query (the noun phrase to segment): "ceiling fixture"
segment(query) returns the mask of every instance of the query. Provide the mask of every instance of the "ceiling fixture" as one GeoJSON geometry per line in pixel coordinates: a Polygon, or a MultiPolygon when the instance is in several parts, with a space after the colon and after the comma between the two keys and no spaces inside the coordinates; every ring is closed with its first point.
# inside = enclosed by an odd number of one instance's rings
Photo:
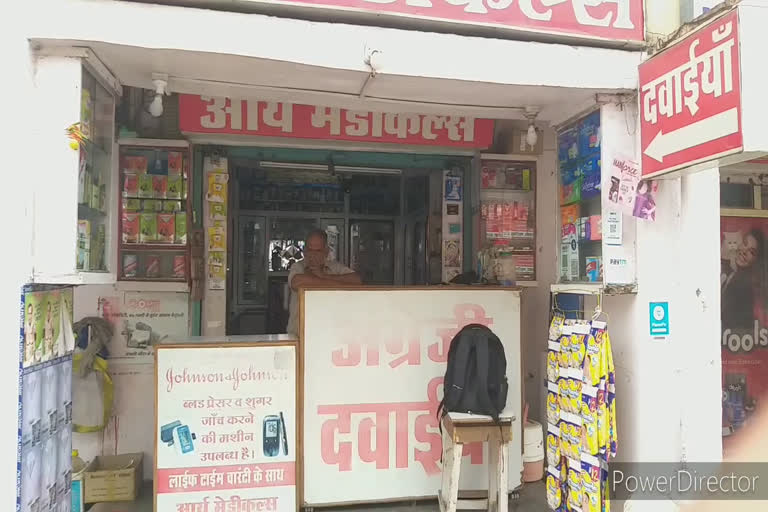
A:
{"type": "Polygon", "coordinates": [[[168,75],[163,74],[152,73],[152,81],[155,91],[155,95],[148,108],[149,113],[154,117],[160,117],[163,113],[163,96],[170,93],[167,91],[168,79],[168,75]]]}
{"type": "Polygon", "coordinates": [[[538,135],[537,130],[535,124],[535,120],[538,115],[540,111],[539,107],[527,106],[525,110],[524,114],[529,123],[526,136],[526,143],[530,146],[536,146],[538,139],[538,135]]]}

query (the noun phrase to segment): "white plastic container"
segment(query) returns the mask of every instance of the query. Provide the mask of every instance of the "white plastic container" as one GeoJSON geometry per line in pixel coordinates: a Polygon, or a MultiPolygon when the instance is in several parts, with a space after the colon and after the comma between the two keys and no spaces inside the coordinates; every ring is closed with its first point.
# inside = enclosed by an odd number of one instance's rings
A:
{"type": "Polygon", "coordinates": [[[523,482],[535,482],[541,480],[544,474],[544,462],[545,456],[543,430],[541,424],[537,422],[528,420],[525,425],[523,439],[524,444],[523,451],[523,473],[522,478],[523,482]]]}

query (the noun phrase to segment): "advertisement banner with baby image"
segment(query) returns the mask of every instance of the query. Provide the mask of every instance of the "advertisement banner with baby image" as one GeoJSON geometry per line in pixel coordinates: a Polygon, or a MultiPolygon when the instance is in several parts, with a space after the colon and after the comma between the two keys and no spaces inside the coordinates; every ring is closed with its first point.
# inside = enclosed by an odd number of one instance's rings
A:
{"type": "Polygon", "coordinates": [[[721,217],[721,334],[723,377],[723,422],[724,448],[727,449],[729,436],[747,424],[757,408],[762,407],[761,400],[768,400],[768,253],[768,219],[731,217],[721,217]]]}
{"type": "Polygon", "coordinates": [[[60,357],[72,352],[74,348],[74,339],[71,333],[73,318],[73,288],[63,288],[43,291],[27,291],[24,295],[24,333],[23,364],[24,368],[60,357]]]}
{"type": "Polygon", "coordinates": [[[642,180],[640,165],[628,157],[617,155],[613,160],[609,169],[609,185],[603,188],[607,205],[613,206],[616,211],[620,211],[624,214],[651,221],[655,220],[656,201],[655,200],[658,184],[649,180],[642,180]]]}

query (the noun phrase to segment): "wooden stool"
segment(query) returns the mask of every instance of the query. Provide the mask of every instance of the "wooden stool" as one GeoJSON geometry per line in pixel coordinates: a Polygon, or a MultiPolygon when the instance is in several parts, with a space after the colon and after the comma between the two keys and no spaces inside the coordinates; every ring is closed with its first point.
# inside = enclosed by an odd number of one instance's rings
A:
{"type": "Polygon", "coordinates": [[[515,416],[505,413],[500,414],[500,424],[495,423],[491,417],[450,412],[442,419],[443,439],[443,460],[442,485],[438,497],[441,512],[454,512],[458,509],[488,510],[490,512],[508,512],[508,476],[509,454],[508,445],[512,438],[512,424],[515,416]],[[459,493],[460,471],[464,444],[487,441],[489,445],[489,456],[488,465],[489,485],[487,493],[459,493]]]}

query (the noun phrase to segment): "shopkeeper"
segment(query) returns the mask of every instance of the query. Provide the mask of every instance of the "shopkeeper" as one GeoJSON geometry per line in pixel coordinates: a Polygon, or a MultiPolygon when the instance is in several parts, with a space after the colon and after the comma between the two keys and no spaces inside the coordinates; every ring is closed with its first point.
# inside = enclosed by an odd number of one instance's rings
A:
{"type": "Polygon", "coordinates": [[[310,232],[306,240],[304,252],[304,260],[293,264],[289,273],[288,282],[290,286],[289,311],[289,317],[286,331],[290,334],[298,335],[299,322],[298,301],[298,290],[302,288],[323,287],[336,287],[353,286],[362,284],[360,276],[351,269],[336,261],[328,260],[329,251],[327,235],[324,231],[317,229],[310,232]]]}

